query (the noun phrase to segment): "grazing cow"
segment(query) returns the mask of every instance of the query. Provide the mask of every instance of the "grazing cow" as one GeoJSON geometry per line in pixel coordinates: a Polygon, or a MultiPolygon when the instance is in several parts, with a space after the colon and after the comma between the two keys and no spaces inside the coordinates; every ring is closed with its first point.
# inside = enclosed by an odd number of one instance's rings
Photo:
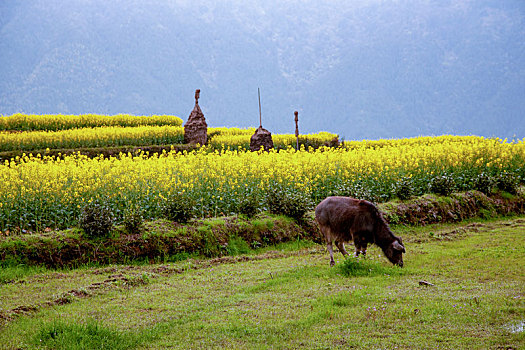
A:
{"type": "Polygon", "coordinates": [[[403,266],[402,253],[405,253],[405,248],[401,239],[392,233],[387,223],[375,205],[368,201],[364,200],[360,200],[348,197],[335,196],[333,197],[328,197],[318,204],[315,210],[316,220],[324,237],[325,237],[330,255],[330,264],[332,267],[335,263],[333,256],[333,248],[332,244],[334,241],[343,256],[348,255],[343,243],[353,240],[355,247],[355,255],[364,254],[365,256],[368,243],[374,243],[380,247],[390,262],[401,267],[403,266]]]}

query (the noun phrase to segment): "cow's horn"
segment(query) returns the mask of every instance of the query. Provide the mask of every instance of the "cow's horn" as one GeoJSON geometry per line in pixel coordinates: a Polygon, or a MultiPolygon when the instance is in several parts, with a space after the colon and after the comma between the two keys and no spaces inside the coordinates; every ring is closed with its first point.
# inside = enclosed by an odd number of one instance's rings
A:
{"type": "Polygon", "coordinates": [[[405,250],[404,246],[397,241],[394,241],[393,246],[394,249],[400,251],[405,252],[405,250]]]}

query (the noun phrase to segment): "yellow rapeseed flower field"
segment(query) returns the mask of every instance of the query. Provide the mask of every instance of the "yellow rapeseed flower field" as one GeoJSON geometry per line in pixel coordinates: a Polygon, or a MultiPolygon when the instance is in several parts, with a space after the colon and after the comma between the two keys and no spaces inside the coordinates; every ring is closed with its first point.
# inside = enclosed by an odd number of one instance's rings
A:
{"type": "Polygon", "coordinates": [[[90,201],[101,201],[111,208],[117,219],[121,219],[127,207],[139,206],[147,219],[160,216],[163,203],[173,194],[182,193],[195,201],[200,216],[228,215],[237,212],[240,201],[251,193],[260,199],[261,209],[265,208],[265,198],[270,191],[299,191],[309,196],[315,204],[328,195],[350,195],[379,201],[388,199],[395,195],[395,185],[402,178],[411,180],[416,194],[424,193],[431,178],[446,173],[455,177],[458,190],[472,189],[472,178],[481,173],[496,175],[502,172],[514,173],[525,179],[525,145],[523,141],[509,142],[505,140],[476,137],[443,136],[427,138],[349,142],[338,148],[303,149],[296,151],[291,147],[285,150],[266,152],[252,152],[241,150],[212,150],[205,148],[197,151],[180,153],[170,152],[152,156],[123,154],[119,157],[89,159],[82,155],[68,156],[63,159],[25,156],[0,165],[0,230],[19,228],[40,229],[48,227],[67,227],[75,225],[83,206],[90,201]]]}
{"type": "MultiPolygon", "coordinates": [[[[97,147],[132,146],[179,144],[183,143],[184,137],[184,128],[179,125],[138,125],[136,126],[109,126],[61,129],[55,131],[39,130],[19,132],[5,131],[0,131],[0,152],[19,151],[27,151],[27,153],[38,150],[53,149],[97,147]]],[[[250,149],[250,139],[254,132],[254,128],[243,129],[235,128],[208,128],[208,149],[250,149]]],[[[316,134],[301,135],[299,139],[301,145],[318,147],[338,138],[336,134],[321,132],[316,134]]],[[[296,144],[295,135],[287,134],[273,135],[274,144],[276,148],[285,148],[296,144]]],[[[63,121],[59,116],[53,116],[55,122],[63,121]]],[[[129,117],[139,120],[147,117],[129,117]]]]}
{"type": "MultiPolygon", "coordinates": [[[[250,140],[256,129],[254,128],[243,129],[235,128],[208,128],[209,142],[209,147],[216,149],[229,150],[250,149],[250,140]]],[[[325,144],[328,144],[335,139],[338,139],[338,135],[327,132],[321,132],[313,134],[305,134],[299,135],[299,145],[312,146],[316,148],[325,144]]],[[[272,137],[274,147],[280,149],[290,147],[296,147],[296,136],[293,134],[273,134],[272,137]]]]}
{"type": "Polygon", "coordinates": [[[8,116],[0,116],[0,131],[34,131],[39,130],[54,131],[79,128],[85,128],[107,126],[141,126],[152,125],[161,126],[165,125],[178,126],[182,126],[182,119],[176,116],[164,115],[140,116],[135,116],[122,114],[111,116],[93,114],[75,115],[37,115],[15,114],[8,116]]]}
{"type": "Polygon", "coordinates": [[[184,139],[184,128],[181,126],[151,126],[122,127],[117,126],[70,129],[55,131],[30,131],[19,133],[0,131],[0,151],[9,151],[20,150],[25,151],[40,150],[48,148],[52,149],[67,148],[98,147],[128,145],[139,146],[155,144],[160,145],[167,144],[182,143],[184,139]]]}

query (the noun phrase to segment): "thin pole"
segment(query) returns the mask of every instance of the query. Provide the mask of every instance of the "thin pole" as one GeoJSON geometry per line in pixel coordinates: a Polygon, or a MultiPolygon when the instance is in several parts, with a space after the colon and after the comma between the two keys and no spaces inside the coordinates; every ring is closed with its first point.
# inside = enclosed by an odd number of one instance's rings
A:
{"type": "Polygon", "coordinates": [[[259,104],[259,108],[260,122],[260,126],[262,129],[262,120],[261,105],[260,92],[260,88],[258,88],[258,92],[259,104]]]}
{"type": "Polygon", "coordinates": [[[298,111],[295,111],[294,113],[295,117],[295,119],[294,117],[295,122],[296,130],[295,128],[296,144],[296,150],[299,150],[299,137],[298,120],[298,111]]]}

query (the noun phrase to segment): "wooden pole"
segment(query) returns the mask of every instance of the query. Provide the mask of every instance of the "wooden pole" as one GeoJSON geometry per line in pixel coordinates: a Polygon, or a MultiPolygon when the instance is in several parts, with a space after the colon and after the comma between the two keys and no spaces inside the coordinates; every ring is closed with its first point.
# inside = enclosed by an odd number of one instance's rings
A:
{"type": "Polygon", "coordinates": [[[298,111],[296,111],[294,112],[295,118],[295,123],[296,127],[295,131],[296,141],[296,150],[299,150],[299,137],[298,120],[298,111]]]}
{"type": "Polygon", "coordinates": [[[261,107],[260,92],[260,88],[258,88],[258,93],[259,103],[259,107],[260,123],[260,128],[262,128],[262,118],[261,107]]]}

